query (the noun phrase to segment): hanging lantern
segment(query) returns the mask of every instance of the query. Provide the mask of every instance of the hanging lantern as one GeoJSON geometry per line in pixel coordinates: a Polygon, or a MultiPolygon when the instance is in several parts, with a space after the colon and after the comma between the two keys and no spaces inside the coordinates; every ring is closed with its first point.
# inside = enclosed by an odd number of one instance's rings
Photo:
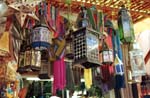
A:
{"type": "Polygon", "coordinates": [[[31,71],[39,71],[41,67],[41,52],[37,50],[34,50],[29,47],[27,48],[26,49],[23,53],[23,51],[20,51],[19,55],[19,59],[18,63],[19,67],[17,71],[21,73],[23,73],[31,71]]]}
{"type": "Polygon", "coordinates": [[[145,75],[146,74],[145,61],[144,63],[143,51],[140,49],[138,44],[136,43],[133,44],[133,48],[130,52],[129,50],[130,61],[132,72],[132,76],[138,76],[145,75]]]}
{"type": "Polygon", "coordinates": [[[101,54],[102,58],[101,56],[102,63],[106,64],[107,63],[112,63],[114,61],[113,54],[113,50],[108,48],[107,44],[105,44],[107,43],[103,41],[102,49],[101,54]]]}
{"type": "Polygon", "coordinates": [[[25,53],[25,66],[23,67],[30,68],[31,68],[32,71],[39,71],[41,66],[41,52],[36,50],[30,49],[28,50],[26,50],[25,53]]]}
{"type": "Polygon", "coordinates": [[[115,63],[114,61],[116,73],[118,75],[123,75],[124,74],[123,63],[122,62],[119,58],[117,54],[116,53],[115,63]]]}
{"type": "Polygon", "coordinates": [[[84,7],[81,7],[81,11],[78,16],[77,20],[77,24],[78,28],[85,27],[87,27],[89,24],[89,20],[88,20],[86,7],[82,6],[84,7]]]}
{"type": "Polygon", "coordinates": [[[118,15],[118,24],[119,30],[120,38],[123,43],[127,43],[135,41],[134,40],[134,33],[132,21],[131,17],[128,11],[125,7],[126,6],[122,6],[122,7],[119,12],[118,15]]]}
{"type": "Polygon", "coordinates": [[[40,50],[46,49],[50,47],[50,40],[51,42],[50,37],[50,31],[49,30],[46,26],[40,25],[36,26],[33,28],[32,36],[31,37],[32,43],[31,44],[33,48],[40,50]]]}
{"type": "Polygon", "coordinates": [[[49,61],[49,52],[46,50],[42,50],[41,53],[41,69],[39,74],[39,78],[42,79],[50,79],[51,77],[51,72],[50,74],[51,70],[50,65],[51,65],[49,61]]]}
{"type": "Polygon", "coordinates": [[[99,33],[96,32],[96,31],[88,29],[89,28],[83,28],[78,30],[74,32],[73,33],[73,47],[74,57],[75,63],[79,63],[88,68],[89,67],[94,67],[100,65],[99,60],[99,48],[98,50],[99,42],[99,35],[100,37],[99,33]]]}
{"type": "Polygon", "coordinates": [[[47,23],[48,25],[46,18],[44,14],[45,14],[43,8],[41,6],[43,5],[38,6],[40,7],[38,13],[39,11],[39,21],[40,19],[39,23],[36,24],[33,28],[31,39],[31,44],[34,49],[43,50],[44,49],[48,49],[50,46],[51,41],[52,37],[50,33],[51,33],[49,29],[47,23]]]}
{"type": "Polygon", "coordinates": [[[112,63],[113,61],[113,50],[109,49],[107,50],[103,50],[102,53],[102,57],[103,61],[101,62],[106,63],[112,63]]]}

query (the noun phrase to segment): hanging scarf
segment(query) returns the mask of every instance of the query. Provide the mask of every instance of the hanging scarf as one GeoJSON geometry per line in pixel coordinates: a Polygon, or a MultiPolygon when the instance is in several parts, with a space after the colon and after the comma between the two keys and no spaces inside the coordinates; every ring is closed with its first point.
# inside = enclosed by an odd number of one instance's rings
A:
{"type": "Polygon", "coordinates": [[[74,80],[72,66],[72,62],[67,62],[66,60],[66,88],[69,90],[73,90],[74,86],[74,80]]]}
{"type": "Polygon", "coordinates": [[[73,74],[75,85],[77,86],[81,84],[82,69],[79,67],[73,67],[73,74]]]}
{"type": "Polygon", "coordinates": [[[117,89],[124,88],[125,84],[125,81],[123,71],[124,73],[122,61],[123,57],[122,56],[122,52],[120,43],[120,39],[118,33],[117,34],[118,31],[117,30],[113,30],[114,32],[112,36],[114,36],[112,38],[114,49],[113,47],[114,53],[115,59],[116,59],[115,62],[116,71],[119,72],[123,72],[121,73],[116,75],[115,77],[116,83],[116,87],[115,88],[117,89]],[[116,54],[118,57],[116,58],[116,54]]]}
{"type": "Polygon", "coordinates": [[[53,94],[55,95],[57,90],[63,90],[66,84],[66,71],[65,73],[66,68],[64,60],[64,57],[60,59],[55,61],[54,62],[53,67],[54,65],[53,70],[54,81],[53,88],[53,94]]]}
{"type": "Polygon", "coordinates": [[[85,85],[88,90],[91,86],[92,84],[92,69],[90,68],[88,69],[84,69],[84,73],[85,85]]]}

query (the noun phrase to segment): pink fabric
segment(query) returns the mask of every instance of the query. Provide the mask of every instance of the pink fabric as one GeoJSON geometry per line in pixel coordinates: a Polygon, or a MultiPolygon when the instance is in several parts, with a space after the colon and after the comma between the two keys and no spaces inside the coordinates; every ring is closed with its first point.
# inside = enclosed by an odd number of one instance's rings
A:
{"type": "Polygon", "coordinates": [[[53,88],[53,93],[55,96],[56,92],[57,89],[62,90],[65,88],[66,84],[66,73],[65,68],[66,70],[65,66],[66,68],[65,64],[64,59],[63,57],[62,59],[58,60],[55,61],[53,67],[54,65],[53,70],[54,81],[53,88]]]}

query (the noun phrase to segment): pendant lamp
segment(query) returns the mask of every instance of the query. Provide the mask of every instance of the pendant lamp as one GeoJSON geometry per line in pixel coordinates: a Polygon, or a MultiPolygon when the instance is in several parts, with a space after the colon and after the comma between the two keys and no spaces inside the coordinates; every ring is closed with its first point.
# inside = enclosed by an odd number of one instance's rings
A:
{"type": "Polygon", "coordinates": [[[103,47],[101,54],[102,52],[102,63],[104,64],[108,63],[112,63],[114,60],[113,54],[113,50],[108,48],[107,44],[105,43],[107,42],[103,42],[103,44],[102,49],[103,47]]]}
{"type": "Polygon", "coordinates": [[[9,46],[9,32],[5,31],[7,32],[4,32],[0,38],[0,43],[1,41],[0,46],[0,56],[9,56],[9,51],[10,53],[9,46]]]}
{"type": "Polygon", "coordinates": [[[134,42],[132,45],[132,50],[129,51],[130,61],[130,63],[132,71],[132,76],[139,76],[147,74],[146,73],[145,62],[144,61],[143,52],[140,48],[138,43],[134,42]]]}
{"type": "Polygon", "coordinates": [[[22,49],[20,50],[18,58],[19,62],[18,60],[18,63],[19,66],[17,72],[22,73],[24,73],[32,71],[34,72],[35,71],[40,71],[41,67],[41,52],[37,50],[35,50],[28,46],[27,45],[26,47],[24,42],[21,46],[22,49]],[[23,45],[24,43],[24,47],[23,45]]]}
{"type": "Polygon", "coordinates": [[[25,67],[28,68],[29,68],[33,71],[39,71],[41,67],[41,52],[36,50],[31,49],[27,49],[25,52],[25,59],[24,57],[25,63],[25,67]]]}
{"type": "Polygon", "coordinates": [[[118,23],[120,38],[123,43],[135,42],[134,41],[134,33],[132,21],[131,17],[128,11],[125,7],[126,6],[122,6],[122,7],[119,12],[118,15],[118,23]]]}
{"type": "Polygon", "coordinates": [[[89,25],[89,21],[88,20],[86,7],[82,6],[84,7],[81,7],[81,11],[78,16],[77,23],[78,28],[85,27],[87,27],[89,25]]]}
{"type": "Polygon", "coordinates": [[[98,66],[100,65],[99,58],[99,47],[98,49],[99,43],[99,36],[100,36],[98,32],[97,34],[97,32],[86,27],[87,28],[82,28],[74,32],[73,33],[73,47],[74,59],[74,63],[78,63],[86,67],[86,68],[98,66]]]}
{"type": "MultiPolygon", "coordinates": [[[[31,44],[33,48],[39,50],[48,49],[50,46],[51,38],[50,33],[51,33],[47,25],[46,24],[46,19],[44,15],[42,14],[40,14],[40,18],[39,16],[40,22],[36,24],[33,28],[31,39],[31,44]]],[[[41,13],[43,13],[42,11],[41,13]]]]}

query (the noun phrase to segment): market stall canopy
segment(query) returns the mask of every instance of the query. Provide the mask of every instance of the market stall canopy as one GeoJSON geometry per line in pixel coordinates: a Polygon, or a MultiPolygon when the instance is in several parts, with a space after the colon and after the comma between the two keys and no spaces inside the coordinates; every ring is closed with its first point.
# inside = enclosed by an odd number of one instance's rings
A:
{"type": "Polygon", "coordinates": [[[70,6],[72,11],[77,12],[80,10],[80,6],[83,5],[87,6],[85,7],[90,7],[94,5],[100,10],[103,10],[112,20],[112,18],[117,19],[117,14],[119,13],[117,13],[121,6],[121,5],[125,4],[129,9],[130,7],[130,10],[132,17],[134,23],[139,21],[147,17],[150,17],[150,0],[46,0],[49,1],[56,6],[60,7],[63,11],[64,10],[68,8],[68,5],[64,2],[71,1],[70,6]]]}

